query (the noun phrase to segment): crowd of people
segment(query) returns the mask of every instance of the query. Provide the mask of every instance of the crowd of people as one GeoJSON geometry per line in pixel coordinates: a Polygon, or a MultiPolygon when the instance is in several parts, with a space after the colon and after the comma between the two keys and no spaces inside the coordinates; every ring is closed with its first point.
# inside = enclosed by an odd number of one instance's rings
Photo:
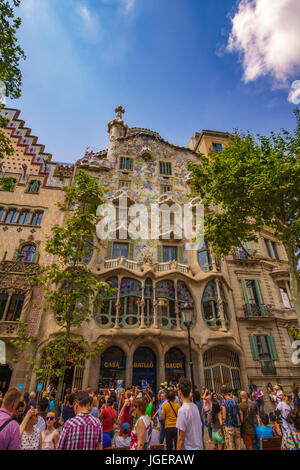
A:
{"type": "Polygon", "coordinates": [[[225,386],[217,393],[204,387],[199,391],[196,386],[193,391],[191,383],[188,379],[182,377],[177,384],[162,383],[156,394],[149,384],[142,389],[138,386],[133,386],[126,389],[110,385],[95,391],[89,387],[85,390],[67,389],[61,402],[57,404],[56,389],[51,385],[37,399],[36,392],[22,394],[17,388],[11,388],[0,400],[0,450],[101,450],[105,449],[138,450],[165,449],[170,450],[242,450],[242,441],[246,450],[260,450],[260,438],[281,438],[281,450],[300,450],[300,387],[295,384],[291,395],[285,393],[281,385],[267,384],[266,393],[250,381],[249,390],[236,392],[225,386]],[[267,394],[274,409],[270,413],[265,413],[265,402],[267,394]]]}

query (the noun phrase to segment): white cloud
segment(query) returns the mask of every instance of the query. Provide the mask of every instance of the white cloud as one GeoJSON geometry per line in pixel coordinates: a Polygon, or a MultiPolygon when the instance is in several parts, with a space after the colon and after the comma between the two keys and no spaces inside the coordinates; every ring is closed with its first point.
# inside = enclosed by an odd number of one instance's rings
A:
{"type": "Polygon", "coordinates": [[[78,12],[83,21],[85,26],[88,28],[92,28],[94,24],[93,18],[91,13],[87,7],[82,5],[79,5],[78,8],[78,12]]]}
{"type": "Polygon", "coordinates": [[[289,94],[288,99],[289,102],[296,105],[300,104],[300,80],[297,80],[292,83],[289,94]]]}
{"type": "Polygon", "coordinates": [[[242,61],[244,72],[243,81],[248,82],[253,81],[259,77],[270,74],[278,85],[286,84],[288,79],[300,66],[300,39],[299,35],[300,13],[300,0],[240,0],[237,11],[231,20],[232,22],[232,29],[227,46],[227,50],[231,52],[239,52],[242,61]]]}

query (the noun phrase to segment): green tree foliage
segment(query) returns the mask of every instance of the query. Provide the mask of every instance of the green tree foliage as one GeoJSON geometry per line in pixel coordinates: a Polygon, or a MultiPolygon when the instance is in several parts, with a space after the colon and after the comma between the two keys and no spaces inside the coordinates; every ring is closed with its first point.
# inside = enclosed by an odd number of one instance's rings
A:
{"type": "MultiPolygon", "coordinates": [[[[104,190],[96,179],[80,169],[75,176],[74,185],[63,188],[65,195],[65,202],[57,204],[64,215],[64,224],[52,226],[52,235],[47,239],[45,251],[53,256],[53,262],[46,266],[38,266],[35,273],[27,277],[37,286],[42,286],[45,291],[45,303],[44,310],[48,315],[55,313],[59,328],[58,334],[51,337],[41,362],[35,364],[35,369],[39,379],[44,379],[51,375],[59,378],[56,396],[60,397],[62,390],[64,376],[67,366],[67,362],[72,358],[73,362],[79,361],[80,364],[87,359],[95,357],[102,345],[91,346],[77,334],[76,330],[85,322],[89,322],[94,308],[101,305],[103,297],[111,294],[110,285],[105,282],[100,282],[87,265],[82,262],[92,249],[99,250],[98,245],[94,245],[93,241],[95,237],[97,220],[96,215],[97,207],[103,203],[104,190]]],[[[58,408],[58,399],[56,404],[58,408]]]]}
{"type": "Polygon", "coordinates": [[[266,226],[271,228],[276,236],[284,245],[288,256],[291,290],[298,318],[300,325],[300,285],[299,274],[300,246],[300,218],[299,207],[300,185],[300,111],[296,109],[295,113],[297,125],[294,133],[283,130],[277,134],[272,132],[269,138],[260,135],[256,138],[248,132],[246,133],[235,131],[229,143],[221,153],[212,153],[208,158],[200,153],[200,163],[190,165],[193,177],[193,186],[195,193],[201,196],[206,211],[205,224],[205,233],[206,239],[212,246],[218,257],[225,256],[231,252],[233,248],[242,246],[243,242],[252,241],[257,241],[257,235],[266,226]]]}
{"type": "MultiPolygon", "coordinates": [[[[20,68],[20,60],[25,59],[25,55],[18,41],[16,34],[21,24],[21,20],[18,16],[16,19],[14,9],[20,5],[20,0],[14,0],[10,1],[4,0],[0,0],[0,83],[4,83],[6,97],[9,97],[13,99],[21,97],[22,74],[20,68]]],[[[7,124],[7,119],[0,114],[0,158],[2,158],[6,155],[12,155],[14,151],[9,138],[5,136],[1,129],[5,128],[7,124]]],[[[0,103],[0,113],[4,106],[4,105],[0,103]]]]}

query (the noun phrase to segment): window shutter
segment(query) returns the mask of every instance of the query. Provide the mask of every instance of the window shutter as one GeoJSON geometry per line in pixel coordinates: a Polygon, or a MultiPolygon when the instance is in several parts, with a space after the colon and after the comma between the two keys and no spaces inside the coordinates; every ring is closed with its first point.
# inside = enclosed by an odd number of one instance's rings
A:
{"type": "Polygon", "coordinates": [[[163,261],[163,247],[162,245],[158,245],[157,248],[157,258],[159,263],[162,263],[163,261]]]}
{"type": "Polygon", "coordinates": [[[17,261],[18,259],[19,261],[19,250],[16,248],[14,251],[13,260],[17,261]]]}
{"type": "Polygon", "coordinates": [[[134,260],[135,249],[135,245],[134,241],[132,241],[129,243],[128,250],[128,259],[130,260],[134,260]]]}
{"type": "Polygon", "coordinates": [[[249,298],[248,291],[246,283],[246,280],[244,279],[242,279],[241,282],[244,294],[244,297],[246,304],[249,304],[249,298]]]}
{"type": "Polygon", "coordinates": [[[177,249],[177,260],[180,264],[184,264],[184,257],[183,248],[182,246],[178,246],[177,249]]]}
{"type": "Polygon", "coordinates": [[[106,259],[110,260],[111,258],[112,260],[113,254],[113,241],[109,240],[108,239],[107,250],[106,259]]]}
{"type": "Polygon", "coordinates": [[[272,360],[277,361],[278,359],[278,355],[275,343],[274,337],[272,336],[267,336],[266,338],[269,351],[270,355],[272,360]]]}
{"type": "Polygon", "coordinates": [[[260,283],[258,280],[255,280],[254,282],[258,298],[259,302],[260,305],[264,305],[264,300],[261,292],[260,283]]]}
{"type": "Polygon", "coordinates": [[[258,361],[259,359],[259,357],[257,345],[257,340],[255,335],[250,335],[249,338],[252,355],[254,361],[258,361]]]}
{"type": "Polygon", "coordinates": [[[130,170],[133,170],[133,159],[130,158],[129,161],[130,161],[129,166],[130,170]]]}

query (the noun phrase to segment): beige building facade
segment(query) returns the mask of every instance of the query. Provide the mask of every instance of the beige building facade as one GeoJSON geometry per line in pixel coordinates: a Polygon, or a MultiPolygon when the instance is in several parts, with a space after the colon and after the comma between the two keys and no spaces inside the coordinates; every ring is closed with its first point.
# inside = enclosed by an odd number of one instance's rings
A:
{"type": "Polygon", "coordinates": [[[73,364],[65,379],[65,386],[98,388],[100,384],[122,381],[124,385],[139,384],[146,379],[156,388],[163,380],[174,381],[182,375],[190,376],[187,336],[181,309],[186,302],[193,303],[194,314],[191,335],[195,381],[198,387],[205,385],[217,391],[225,383],[236,389],[248,389],[249,379],[265,389],[267,382],[280,383],[287,389],[300,379],[299,366],[292,363],[292,343],[285,325],[296,325],[297,321],[290,294],[286,252],[269,231],[260,234],[258,243],[246,247],[251,259],[238,249],[224,260],[217,260],[207,244],[194,250],[179,234],[177,214],[185,206],[194,211],[200,200],[190,198],[191,189],[187,161],[197,161],[199,152],[207,154],[213,149],[220,152],[228,139],[228,133],[204,131],[193,136],[187,148],[179,147],[164,140],[156,131],[140,128],[128,128],[123,118],[124,110],[118,107],[115,118],[108,124],[109,144],[107,149],[88,153],[73,165],[53,163],[41,146],[32,154],[37,144],[18,119],[14,110],[7,110],[10,121],[7,131],[12,137],[16,150],[13,161],[11,156],[2,165],[2,173],[16,180],[14,191],[0,191],[1,205],[4,212],[1,221],[1,271],[2,287],[0,327],[0,339],[7,344],[7,362],[12,371],[9,385],[23,385],[33,390],[37,386],[35,375],[26,369],[33,351],[29,351],[23,362],[12,365],[9,336],[17,334],[15,319],[19,316],[28,322],[37,340],[36,356],[40,358],[50,335],[60,329],[53,312],[42,312],[43,294],[30,286],[19,287],[25,295],[21,311],[12,317],[9,297],[22,277],[23,263],[50,263],[51,259],[42,250],[52,225],[63,222],[55,204],[63,198],[62,186],[70,183],[73,174],[83,168],[108,189],[107,200],[115,209],[116,221],[109,228],[110,239],[103,241],[101,250],[92,252],[86,262],[99,280],[109,281],[116,289],[112,297],[106,299],[101,309],[93,309],[93,319],[74,332],[83,337],[88,345],[103,344],[102,352],[97,359],[81,365],[73,364]],[[144,234],[133,240],[124,228],[123,217],[131,214],[137,203],[144,209],[144,234]],[[7,220],[7,213],[12,207],[19,211],[44,212],[40,226],[18,223],[19,219],[7,220]],[[153,205],[162,211],[158,217],[159,236],[152,237],[149,214],[153,205]],[[168,227],[162,214],[172,208],[168,227]],[[39,181],[38,194],[27,190],[38,188],[31,181],[39,181]],[[28,245],[36,247],[32,252],[22,249],[28,245]],[[15,137],[17,129],[23,136],[15,137]],[[21,164],[27,164],[26,173],[21,164]]]}

